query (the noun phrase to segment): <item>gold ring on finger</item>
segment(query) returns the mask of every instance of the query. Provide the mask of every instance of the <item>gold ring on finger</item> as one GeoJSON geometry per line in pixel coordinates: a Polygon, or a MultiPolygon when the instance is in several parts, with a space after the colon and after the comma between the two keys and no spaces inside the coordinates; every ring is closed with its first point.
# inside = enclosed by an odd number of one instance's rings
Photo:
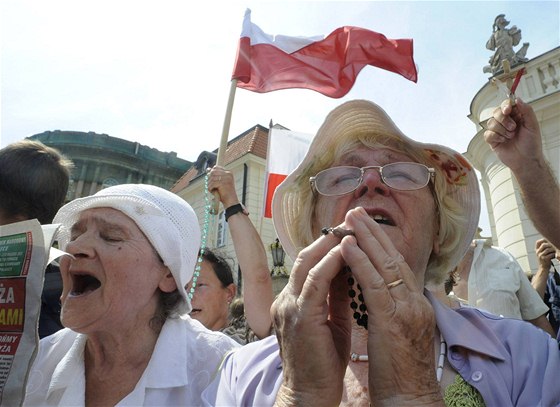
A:
{"type": "Polygon", "coordinates": [[[387,288],[390,289],[395,287],[403,283],[403,278],[399,279],[387,284],[387,288]]]}

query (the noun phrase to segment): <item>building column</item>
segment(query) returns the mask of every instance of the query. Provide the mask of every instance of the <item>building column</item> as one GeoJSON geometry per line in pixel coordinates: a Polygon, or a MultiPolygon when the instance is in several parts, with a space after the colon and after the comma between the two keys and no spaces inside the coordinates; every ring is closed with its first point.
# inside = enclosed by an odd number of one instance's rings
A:
{"type": "Polygon", "coordinates": [[[94,175],[92,181],[90,188],[89,195],[92,195],[96,193],[97,191],[97,187],[99,184],[98,180],[101,169],[101,164],[98,164],[95,169],[94,175]]]}
{"type": "Polygon", "coordinates": [[[84,162],[81,168],[80,175],[76,186],[74,199],[82,197],[82,194],[86,177],[87,174],[88,164],[87,162],[84,162]]]}

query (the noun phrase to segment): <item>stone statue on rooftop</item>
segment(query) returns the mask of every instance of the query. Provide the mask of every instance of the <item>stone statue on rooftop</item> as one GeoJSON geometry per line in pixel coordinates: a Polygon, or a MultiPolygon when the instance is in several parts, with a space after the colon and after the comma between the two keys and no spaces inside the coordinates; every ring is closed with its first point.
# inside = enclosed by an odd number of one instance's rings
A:
{"type": "Polygon", "coordinates": [[[518,45],[521,40],[521,30],[514,25],[510,28],[506,28],[510,22],[506,19],[504,14],[500,14],[495,19],[493,26],[493,31],[492,35],[486,44],[486,48],[496,52],[489,58],[489,64],[483,68],[483,72],[488,73],[496,74],[503,70],[502,60],[508,60],[512,67],[517,64],[525,62],[528,60],[525,56],[530,43],[523,43],[522,47],[515,53],[513,47],[518,45]]]}

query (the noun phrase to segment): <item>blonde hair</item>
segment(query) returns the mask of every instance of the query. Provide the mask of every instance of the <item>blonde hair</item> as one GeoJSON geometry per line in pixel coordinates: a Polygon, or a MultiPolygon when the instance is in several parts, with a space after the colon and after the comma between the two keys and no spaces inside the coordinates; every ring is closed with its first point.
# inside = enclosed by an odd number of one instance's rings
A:
{"type": "Polygon", "coordinates": [[[438,232],[439,254],[431,253],[425,276],[425,284],[430,283],[439,284],[444,280],[449,270],[453,268],[455,264],[450,264],[452,256],[458,248],[461,238],[460,230],[467,221],[467,215],[459,204],[452,196],[451,191],[457,187],[449,182],[439,165],[433,160],[429,151],[416,148],[401,139],[368,131],[354,133],[345,139],[341,140],[335,145],[322,151],[320,156],[315,156],[308,167],[304,168],[289,190],[298,191],[300,206],[294,217],[294,224],[299,226],[294,229],[294,242],[298,251],[312,243],[318,237],[313,235],[313,224],[316,219],[315,209],[317,201],[317,196],[312,190],[309,183],[309,177],[315,175],[322,170],[328,168],[343,155],[362,146],[370,148],[387,148],[407,155],[412,159],[429,167],[435,168],[436,173],[431,186],[435,202],[438,225],[438,232]]]}

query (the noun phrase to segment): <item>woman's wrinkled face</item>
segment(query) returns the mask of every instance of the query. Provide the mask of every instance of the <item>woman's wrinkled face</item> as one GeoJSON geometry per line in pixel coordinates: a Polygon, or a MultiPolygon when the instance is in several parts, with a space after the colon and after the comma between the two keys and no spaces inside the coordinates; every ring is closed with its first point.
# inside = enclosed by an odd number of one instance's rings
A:
{"type": "Polygon", "coordinates": [[[120,211],[110,208],[94,208],[81,212],[78,221],[71,227],[71,238],[65,250],[75,257],[64,256],[60,264],[61,275],[63,279],[62,308],[62,321],[65,326],[82,333],[89,333],[124,329],[147,323],[154,315],[158,306],[159,288],[167,292],[176,288],[172,275],[158,257],[149,241],[133,220],[120,211]]]}
{"type": "MultiPolygon", "coordinates": [[[[220,330],[227,325],[229,316],[229,305],[235,296],[235,292],[232,287],[224,287],[215,272],[211,264],[208,260],[204,259],[201,265],[201,269],[196,284],[195,291],[191,300],[192,310],[189,316],[199,321],[207,328],[211,330],[220,330]]],[[[191,290],[192,280],[187,287],[187,291],[191,290]]]]}
{"type": "MultiPolygon", "coordinates": [[[[373,168],[365,172],[362,184],[353,192],[342,196],[326,197],[319,194],[315,210],[314,234],[319,236],[321,227],[330,226],[335,226],[343,222],[346,214],[349,210],[358,207],[363,207],[372,218],[380,224],[383,230],[391,239],[397,250],[402,254],[416,276],[419,282],[423,286],[425,272],[432,250],[437,247],[436,241],[437,233],[436,205],[429,186],[413,191],[398,191],[390,188],[382,182],[379,172],[373,168]]],[[[415,162],[408,155],[390,149],[378,148],[374,149],[363,146],[344,155],[333,163],[332,167],[345,165],[358,167],[375,166],[381,166],[395,162],[415,162]]]]}

